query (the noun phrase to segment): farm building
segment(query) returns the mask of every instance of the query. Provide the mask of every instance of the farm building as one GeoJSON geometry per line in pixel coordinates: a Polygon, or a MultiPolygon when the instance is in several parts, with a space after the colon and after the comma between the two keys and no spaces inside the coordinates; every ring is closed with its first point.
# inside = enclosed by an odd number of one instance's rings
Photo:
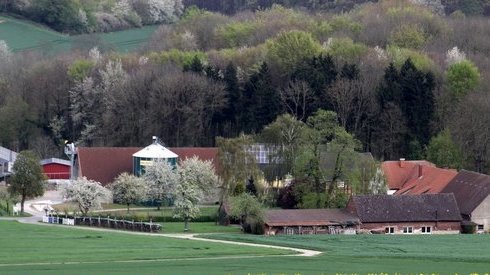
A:
{"type": "Polygon", "coordinates": [[[421,195],[406,195],[402,196],[380,195],[375,195],[353,196],[348,203],[346,210],[353,215],[359,216],[360,224],[360,229],[377,233],[400,234],[428,234],[459,233],[461,226],[461,217],[457,203],[453,194],[425,194],[421,195]]]}
{"type": "Polygon", "coordinates": [[[165,147],[159,143],[157,138],[154,136],[154,143],[140,150],[133,155],[133,174],[139,176],[143,175],[145,171],[145,167],[150,166],[156,161],[163,161],[168,163],[175,167],[179,156],[165,147]]]}
{"type": "Polygon", "coordinates": [[[42,166],[44,174],[46,175],[48,179],[52,180],[59,179],[70,179],[70,173],[71,165],[70,161],[56,158],[48,158],[50,159],[46,159],[39,161],[42,166]]]}
{"type": "Polygon", "coordinates": [[[462,216],[463,220],[467,222],[473,222],[476,226],[477,232],[481,233],[490,231],[490,176],[471,171],[461,170],[458,174],[442,191],[442,193],[452,193],[455,197],[462,216]]]}
{"type": "Polygon", "coordinates": [[[265,235],[287,234],[289,235],[296,234],[355,234],[358,228],[359,220],[357,217],[342,209],[284,209],[280,210],[269,210],[265,212],[265,235]]]}
{"type": "MultiPolygon", "coordinates": [[[[104,185],[111,183],[117,176],[124,172],[133,173],[133,155],[145,148],[137,147],[77,147],[77,155],[75,159],[75,177],[84,177],[101,183],[104,185]]],[[[188,147],[184,148],[169,148],[167,149],[179,156],[178,162],[196,156],[202,160],[207,160],[211,161],[216,169],[219,169],[217,156],[218,152],[218,148],[201,148],[188,147]]]]}
{"type": "Polygon", "coordinates": [[[404,159],[401,159],[397,161],[386,161],[382,163],[381,168],[386,180],[386,182],[388,189],[388,194],[412,194],[437,193],[441,191],[458,172],[451,170],[438,168],[432,163],[424,160],[408,161],[404,159]],[[425,187],[429,184],[433,185],[428,188],[425,187]]]}
{"type": "Polygon", "coordinates": [[[12,168],[17,156],[17,153],[13,151],[6,148],[0,146],[0,181],[4,180],[4,179],[12,173],[12,168]]]}

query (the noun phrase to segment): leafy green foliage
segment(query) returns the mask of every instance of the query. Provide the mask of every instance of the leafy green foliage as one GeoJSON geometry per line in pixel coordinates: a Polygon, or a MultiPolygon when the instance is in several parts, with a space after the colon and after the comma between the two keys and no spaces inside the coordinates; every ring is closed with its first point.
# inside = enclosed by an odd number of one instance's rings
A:
{"type": "Polygon", "coordinates": [[[424,32],[416,25],[402,25],[391,33],[390,38],[390,43],[395,46],[402,48],[419,49],[423,47],[427,41],[427,38],[424,32]]]}
{"type": "Polygon", "coordinates": [[[450,131],[446,129],[440,133],[436,136],[432,138],[427,148],[427,159],[435,164],[439,167],[443,167],[455,169],[460,169],[463,165],[463,154],[456,144],[452,140],[450,131]]]}
{"type": "Polygon", "coordinates": [[[262,206],[255,196],[247,193],[243,193],[235,197],[230,197],[230,216],[237,219],[241,221],[243,230],[248,233],[259,234],[263,234],[263,228],[264,216],[262,206]]]}
{"type": "Polygon", "coordinates": [[[7,189],[11,195],[19,195],[21,199],[21,213],[24,213],[24,203],[26,199],[44,195],[44,187],[43,183],[45,179],[45,176],[41,167],[39,158],[31,151],[21,151],[18,155],[13,167],[14,173],[9,181],[10,185],[7,189]]]}
{"type": "Polygon", "coordinates": [[[327,48],[327,53],[333,57],[340,60],[344,62],[353,62],[359,60],[362,55],[366,52],[367,48],[366,46],[360,43],[354,43],[352,39],[348,38],[340,38],[336,39],[333,39],[330,43],[327,48]]]}
{"type": "Polygon", "coordinates": [[[273,64],[277,66],[285,73],[291,73],[297,65],[303,61],[314,57],[320,54],[322,50],[321,46],[318,41],[316,41],[310,33],[299,31],[291,31],[287,32],[284,32],[280,34],[274,39],[268,41],[267,44],[268,49],[267,58],[273,64]]]}
{"type": "Polygon", "coordinates": [[[448,81],[448,85],[454,98],[458,99],[464,96],[469,92],[475,89],[479,85],[480,81],[480,73],[478,69],[470,60],[464,60],[453,64],[447,69],[446,76],[448,81]]]}
{"type": "Polygon", "coordinates": [[[73,80],[77,81],[81,81],[88,76],[95,66],[95,62],[90,60],[82,59],[78,59],[72,63],[68,69],[68,74],[73,80]]]}

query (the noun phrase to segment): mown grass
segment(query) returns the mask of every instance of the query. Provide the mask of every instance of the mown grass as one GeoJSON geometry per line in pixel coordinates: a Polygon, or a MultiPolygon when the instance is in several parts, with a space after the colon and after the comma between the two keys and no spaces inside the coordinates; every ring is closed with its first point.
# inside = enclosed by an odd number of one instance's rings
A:
{"type": "MultiPolygon", "coordinates": [[[[77,36],[70,36],[59,33],[29,21],[16,19],[11,17],[4,16],[0,16],[0,40],[5,40],[11,50],[15,52],[19,51],[34,50],[38,50],[44,52],[52,52],[65,51],[77,46],[73,43],[79,43],[85,39],[90,39],[87,35],[77,36]]],[[[106,48],[110,48],[122,52],[126,52],[136,50],[145,44],[151,37],[153,33],[159,26],[143,26],[145,27],[109,33],[101,33],[92,35],[100,37],[100,42],[104,44],[106,48]]]]}
{"type": "Polygon", "coordinates": [[[313,235],[307,236],[255,236],[240,234],[213,234],[206,237],[300,247],[322,250],[324,254],[314,257],[289,257],[270,255],[270,250],[262,248],[231,247],[226,245],[153,237],[127,235],[120,233],[95,232],[34,225],[23,225],[11,222],[0,222],[0,274],[198,274],[371,274],[488,274],[490,270],[490,235],[410,236],[383,236],[377,235],[347,236],[313,235]],[[3,263],[33,263],[33,261],[54,263],[47,265],[6,265],[3,263]],[[82,263],[62,264],[56,263],[64,260],[82,263]],[[265,256],[250,258],[255,253],[265,256]],[[141,260],[136,262],[126,262],[127,259],[141,260]],[[224,256],[228,258],[213,258],[224,256]]]}
{"type": "MultiPolygon", "coordinates": [[[[240,226],[223,226],[217,225],[213,222],[195,222],[197,223],[189,222],[189,231],[185,232],[190,234],[213,233],[241,233],[240,226]]],[[[166,223],[160,223],[162,226],[162,233],[184,233],[184,222],[168,222],[166,223]]]]}
{"type": "Polygon", "coordinates": [[[286,251],[274,249],[259,249],[235,245],[228,245],[199,241],[194,241],[164,237],[154,234],[150,236],[138,235],[132,235],[116,231],[110,232],[102,232],[76,228],[70,228],[58,226],[48,226],[25,224],[9,221],[0,221],[0,274],[4,264],[26,264],[84,262],[106,262],[140,260],[159,260],[233,256],[244,255],[273,255],[290,254],[286,251]]]}

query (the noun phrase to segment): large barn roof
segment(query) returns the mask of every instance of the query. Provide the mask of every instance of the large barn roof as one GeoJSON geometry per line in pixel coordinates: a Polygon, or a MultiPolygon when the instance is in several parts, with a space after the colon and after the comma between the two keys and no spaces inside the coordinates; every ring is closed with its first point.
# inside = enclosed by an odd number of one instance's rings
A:
{"type": "Polygon", "coordinates": [[[397,191],[394,195],[406,195],[429,194],[433,194],[440,193],[448,184],[458,173],[457,171],[448,169],[444,169],[431,166],[423,165],[419,165],[414,173],[418,173],[416,177],[411,177],[411,179],[405,182],[402,188],[397,191]]]}
{"type": "Polygon", "coordinates": [[[465,170],[461,170],[458,174],[442,191],[442,193],[453,193],[455,197],[459,207],[462,214],[469,215],[477,208],[486,197],[490,195],[490,176],[488,175],[482,174],[475,172],[465,170]]]}
{"type": "MultiPolygon", "coordinates": [[[[405,195],[401,196],[377,195],[353,196],[350,201],[349,205],[353,203],[354,208],[362,223],[409,222],[438,221],[461,221],[461,217],[457,203],[453,194],[425,194],[421,195],[405,195]]],[[[352,211],[352,207],[347,208],[352,211]]]]}
{"type": "MultiPolygon", "coordinates": [[[[79,175],[99,182],[105,185],[112,182],[118,175],[124,172],[132,173],[133,169],[133,154],[134,154],[142,149],[141,147],[78,147],[78,161],[79,175]]],[[[171,148],[169,149],[179,155],[179,160],[181,161],[196,156],[201,160],[210,160],[217,171],[219,168],[219,163],[217,157],[218,149],[214,147],[204,147],[202,148],[188,147],[186,148],[171,148]]]]}

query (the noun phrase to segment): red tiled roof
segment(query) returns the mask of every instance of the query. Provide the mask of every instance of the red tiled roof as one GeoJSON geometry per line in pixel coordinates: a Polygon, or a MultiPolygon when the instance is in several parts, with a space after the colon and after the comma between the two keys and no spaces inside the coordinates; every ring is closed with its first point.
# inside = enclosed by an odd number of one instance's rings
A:
{"type": "MultiPolygon", "coordinates": [[[[79,176],[83,176],[101,183],[104,185],[111,183],[118,175],[124,172],[133,173],[133,160],[132,155],[143,148],[137,147],[78,147],[78,158],[79,176]]],[[[213,147],[205,148],[197,148],[190,147],[186,148],[167,148],[178,155],[180,161],[195,156],[202,160],[211,160],[216,169],[219,169],[218,161],[217,157],[218,149],[213,147]]]]}
{"type": "Polygon", "coordinates": [[[453,179],[442,191],[442,193],[453,193],[455,197],[462,214],[469,215],[490,195],[490,176],[470,171],[462,170],[453,179]]]}
{"type": "Polygon", "coordinates": [[[422,195],[408,195],[402,196],[380,195],[375,195],[353,196],[348,204],[348,209],[351,209],[353,215],[354,208],[362,223],[396,222],[449,221],[461,221],[460,211],[453,194],[424,194],[422,195]]]}
{"type": "Polygon", "coordinates": [[[87,177],[89,179],[97,181],[105,185],[110,183],[119,175],[124,172],[132,173],[133,169],[133,164],[132,155],[143,148],[137,147],[78,147],[78,170],[79,176],[87,177]]]}
{"type": "Polygon", "coordinates": [[[448,169],[443,169],[431,166],[419,165],[417,173],[418,177],[411,177],[410,180],[404,183],[403,187],[396,192],[395,195],[407,195],[430,194],[435,194],[440,193],[457,174],[457,171],[448,169]]]}
{"type": "Polygon", "coordinates": [[[398,190],[404,187],[405,183],[411,180],[415,179],[419,177],[418,166],[429,166],[436,167],[433,163],[423,160],[413,161],[399,160],[401,161],[386,161],[382,163],[382,169],[387,182],[387,185],[390,190],[398,190]]]}
{"type": "Polygon", "coordinates": [[[282,209],[280,210],[267,210],[265,213],[265,224],[272,226],[318,226],[327,225],[350,224],[359,224],[359,219],[355,216],[342,209],[282,209]]]}

